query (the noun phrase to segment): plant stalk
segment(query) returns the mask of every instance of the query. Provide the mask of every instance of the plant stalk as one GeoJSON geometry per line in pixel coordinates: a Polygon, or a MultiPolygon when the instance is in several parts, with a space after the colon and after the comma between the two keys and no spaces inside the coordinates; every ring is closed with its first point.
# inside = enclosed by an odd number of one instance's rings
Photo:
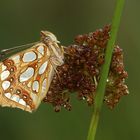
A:
{"type": "Polygon", "coordinates": [[[99,82],[96,93],[94,108],[94,111],[92,117],[88,134],[87,140],[95,140],[95,137],[98,124],[101,110],[103,102],[104,95],[106,86],[106,83],[109,71],[111,61],[112,57],[112,53],[114,48],[114,45],[116,40],[118,29],[119,29],[120,21],[123,9],[125,1],[126,0],[117,0],[116,6],[113,18],[111,27],[110,38],[108,42],[105,54],[105,62],[101,70],[101,73],[99,82]]]}

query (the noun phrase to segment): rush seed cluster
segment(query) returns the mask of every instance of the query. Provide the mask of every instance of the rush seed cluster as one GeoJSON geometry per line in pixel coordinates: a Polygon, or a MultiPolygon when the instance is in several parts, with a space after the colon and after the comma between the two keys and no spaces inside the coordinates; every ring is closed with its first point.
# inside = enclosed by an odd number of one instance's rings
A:
{"type": "MultiPolygon", "coordinates": [[[[49,90],[44,99],[44,102],[50,103],[54,106],[55,110],[56,111],[60,111],[62,106],[68,110],[71,110],[70,97],[71,94],[77,94],[77,98],[80,100],[86,100],[88,104],[89,105],[93,105],[96,92],[96,91],[100,77],[100,73],[101,67],[104,63],[105,50],[106,50],[108,40],[110,36],[110,26],[106,26],[102,29],[96,30],[97,31],[91,33],[82,35],[78,35],[75,39],[75,43],[65,48],[65,61],[63,65],[57,68],[57,72],[53,79],[50,87],[49,90]]],[[[127,77],[127,73],[124,69],[123,58],[123,54],[122,49],[118,47],[120,46],[115,46],[109,73],[107,80],[106,93],[105,92],[104,102],[109,106],[107,107],[113,108],[119,101],[122,96],[128,94],[128,89],[126,85],[125,84],[125,80],[127,77]]]]}

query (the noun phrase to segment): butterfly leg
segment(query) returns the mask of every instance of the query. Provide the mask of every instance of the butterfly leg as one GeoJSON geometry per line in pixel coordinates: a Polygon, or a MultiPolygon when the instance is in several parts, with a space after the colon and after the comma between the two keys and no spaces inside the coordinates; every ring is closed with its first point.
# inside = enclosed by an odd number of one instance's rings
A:
{"type": "Polygon", "coordinates": [[[53,63],[53,62],[50,61],[52,60],[49,60],[55,72],[57,77],[58,77],[59,81],[60,83],[61,81],[61,79],[58,71],[53,63]]]}

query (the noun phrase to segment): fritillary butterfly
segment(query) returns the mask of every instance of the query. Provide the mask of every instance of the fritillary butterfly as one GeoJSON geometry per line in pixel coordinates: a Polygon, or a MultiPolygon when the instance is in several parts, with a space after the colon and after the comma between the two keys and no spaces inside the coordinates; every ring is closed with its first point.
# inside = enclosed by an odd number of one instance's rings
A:
{"type": "Polygon", "coordinates": [[[0,64],[0,105],[3,106],[19,108],[30,112],[37,109],[40,104],[42,100],[46,95],[53,77],[56,71],[57,66],[59,66],[63,64],[64,54],[63,47],[58,44],[59,42],[55,36],[51,33],[47,31],[41,31],[41,41],[36,43],[29,48],[3,60],[0,64]]]}

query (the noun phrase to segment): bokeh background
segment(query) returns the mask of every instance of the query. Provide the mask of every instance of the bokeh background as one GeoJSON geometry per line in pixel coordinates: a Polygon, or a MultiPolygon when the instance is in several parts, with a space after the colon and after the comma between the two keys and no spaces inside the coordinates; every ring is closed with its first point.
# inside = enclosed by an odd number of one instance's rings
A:
{"type": "MultiPolygon", "coordinates": [[[[44,0],[0,0],[0,48],[7,48],[40,40],[40,30],[48,30],[56,34],[61,43],[65,45],[71,44],[75,35],[90,32],[102,27],[111,22],[116,0],[44,0]]],[[[140,87],[139,83],[140,75],[139,77],[140,67],[140,27],[140,7],[139,9],[140,1],[138,0],[126,0],[125,6],[118,35],[117,42],[124,50],[126,71],[127,70],[129,74],[127,81],[130,91],[130,95],[123,97],[117,107],[112,111],[108,109],[104,104],[103,107],[97,134],[96,140],[140,140],[140,87]]],[[[78,101],[75,95],[73,95],[72,100],[73,110],[69,112],[63,109],[60,113],[55,113],[52,106],[48,104],[42,103],[37,111],[33,115],[18,109],[4,108],[0,108],[0,139],[9,140],[9,139],[14,140],[86,140],[88,130],[92,112],[91,107],[88,107],[86,103],[78,101]]]]}

